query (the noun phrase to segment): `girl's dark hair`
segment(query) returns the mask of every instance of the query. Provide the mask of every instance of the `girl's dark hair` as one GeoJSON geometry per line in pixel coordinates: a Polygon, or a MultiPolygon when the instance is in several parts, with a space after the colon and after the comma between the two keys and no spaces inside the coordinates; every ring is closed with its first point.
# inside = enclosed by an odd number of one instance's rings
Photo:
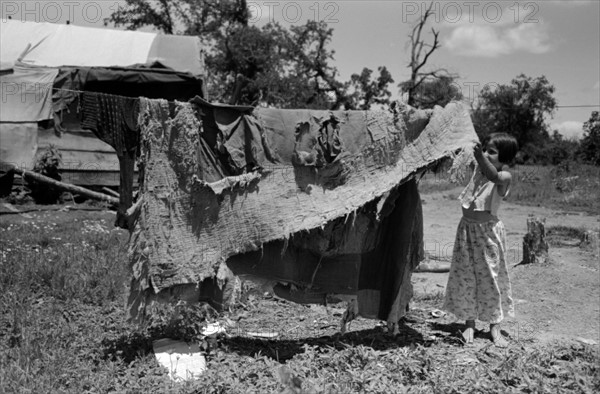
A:
{"type": "Polygon", "coordinates": [[[484,146],[491,142],[495,145],[498,150],[498,160],[502,163],[508,164],[512,163],[515,158],[518,151],[518,143],[516,139],[511,135],[507,133],[494,133],[489,135],[486,139],[484,146]]]}

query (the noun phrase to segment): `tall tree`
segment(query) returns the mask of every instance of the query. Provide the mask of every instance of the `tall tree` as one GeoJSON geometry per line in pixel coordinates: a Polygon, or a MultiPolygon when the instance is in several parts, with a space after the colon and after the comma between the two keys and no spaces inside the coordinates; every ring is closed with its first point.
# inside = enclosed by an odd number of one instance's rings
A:
{"type": "Polygon", "coordinates": [[[535,160],[541,156],[545,145],[550,141],[549,128],[546,120],[553,115],[557,105],[556,100],[553,96],[555,89],[544,76],[532,78],[522,74],[512,80],[510,84],[493,86],[487,85],[483,88],[474,107],[472,116],[475,129],[481,139],[492,133],[499,132],[507,132],[516,137],[525,159],[535,160]]]}
{"type": "Polygon", "coordinates": [[[333,34],[333,29],[329,28],[325,22],[308,21],[305,25],[291,27],[290,41],[292,49],[289,60],[292,70],[291,74],[301,85],[294,94],[299,95],[304,91],[305,99],[305,107],[312,108],[325,108],[338,109],[345,97],[344,84],[337,79],[338,75],[337,69],[329,63],[333,60],[334,51],[327,48],[333,34]],[[308,83],[304,82],[305,77],[308,83]]]}
{"type": "MultiPolygon", "coordinates": [[[[334,52],[328,48],[333,32],[324,22],[309,21],[304,25],[286,29],[277,24],[271,23],[260,28],[250,24],[250,16],[246,0],[176,0],[172,1],[126,0],[126,5],[115,12],[106,20],[133,30],[147,25],[169,34],[198,35],[206,45],[205,60],[208,72],[207,79],[207,89],[211,100],[236,104],[268,105],[277,107],[337,109],[354,105],[355,98],[350,88],[353,83],[340,81],[337,69],[332,65],[334,52]]],[[[387,85],[384,81],[393,82],[386,69],[372,90],[363,91],[371,98],[360,98],[364,103],[376,100],[385,102],[390,95],[386,93],[387,85]]]]}
{"type": "Polygon", "coordinates": [[[158,30],[167,34],[198,35],[207,40],[226,35],[235,25],[248,25],[250,15],[248,9],[246,0],[231,0],[225,1],[209,0],[125,0],[125,4],[120,6],[105,20],[105,24],[111,22],[118,26],[122,26],[130,30],[135,30],[147,26],[152,26],[158,30]]]}
{"type": "Polygon", "coordinates": [[[439,31],[432,28],[431,33],[433,40],[430,44],[424,37],[424,29],[430,17],[434,15],[433,7],[434,3],[433,0],[420,18],[413,27],[409,35],[410,51],[411,57],[408,67],[411,71],[410,79],[402,82],[398,85],[403,93],[408,94],[408,104],[414,107],[421,108],[432,108],[436,105],[444,106],[450,101],[454,99],[461,99],[462,95],[459,86],[453,83],[458,76],[451,74],[445,69],[441,68],[431,71],[425,71],[427,62],[432,54],[441,47],[439,39],[439,31]]]}

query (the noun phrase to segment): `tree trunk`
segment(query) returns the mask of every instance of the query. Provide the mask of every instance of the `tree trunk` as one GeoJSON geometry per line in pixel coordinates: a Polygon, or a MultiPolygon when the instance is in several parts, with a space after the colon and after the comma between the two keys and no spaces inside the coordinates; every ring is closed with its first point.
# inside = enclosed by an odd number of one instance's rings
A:
{"type": "Polygon", "coordinates": [[[548,244],[546,240],[545,227],[545,218],[534,217],[530,215],[527,220],[527,233],[524,237],[523,244],[523,264],[536,263],[545,263],[548,259],[548,244]]]}

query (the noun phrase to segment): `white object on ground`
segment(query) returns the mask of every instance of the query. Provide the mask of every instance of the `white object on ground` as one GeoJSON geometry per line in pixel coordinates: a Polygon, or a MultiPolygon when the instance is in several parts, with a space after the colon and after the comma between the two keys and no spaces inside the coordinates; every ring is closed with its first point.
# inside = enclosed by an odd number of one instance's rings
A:
{"type": "Polygon", "coordinates": [[[579,342],[590,345],[596,345],[599,343],[594,340],[581,337],[574,338],[579,342]]]}
{"type": "Polygon", "coordinates": [[[246,334],[251,337],[261,338],[266,339],[270,339],[275,338],[279,336],[279,333],[275,332],[247,332],[246,334]]]}
{"type": "Polygon", "coordinates": [[[174,381],[194,380],[206,370],[206,359],[201,353],[198,344],[189,344],[185,342],[173,340],[168,338],[153,341],[153,348],[156,358],[161,365],[168,369],[170,379],[174,381]]]}
{"type": "Polygon", "coordinates": [[[412,272],[418,272],[425,273],[423,272],[436,273],[444,273],[450,271],[450,262],[435,262],[429,261],[427,262],[421,262],[412,272]]]}
{"type": "Polygon", "coordinates": [[[226,332],[225,328],[218,322],[214,323],[211,323],[207,324],[207,325],[202,332],[203,337],[204,336],[208,336],[226,332]]]}

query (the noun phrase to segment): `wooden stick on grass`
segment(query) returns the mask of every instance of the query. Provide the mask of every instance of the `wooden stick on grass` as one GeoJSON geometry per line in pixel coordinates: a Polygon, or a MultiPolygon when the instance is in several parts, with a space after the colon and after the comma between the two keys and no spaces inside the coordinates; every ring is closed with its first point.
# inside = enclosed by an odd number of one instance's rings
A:
{"type": "Polygon", "coordinates": [[[14,165],[7,163],[3,163],[3,166],[13,170],[24,178],[30,178],[42,183],[54,186],[59,189],[82,195],[86,197],[109,203],[115,205],[119,205],[119,199],[105,194],[96,192],[71,184],[64,183],[43,175],[27,170],[21,169],[14,165]]]}
{"type": "Polygon", "coordinates": [[[107,187],[102,187],[102,190],[115,197],[118,198],[120,197],[119,193],[107,187]]]}

